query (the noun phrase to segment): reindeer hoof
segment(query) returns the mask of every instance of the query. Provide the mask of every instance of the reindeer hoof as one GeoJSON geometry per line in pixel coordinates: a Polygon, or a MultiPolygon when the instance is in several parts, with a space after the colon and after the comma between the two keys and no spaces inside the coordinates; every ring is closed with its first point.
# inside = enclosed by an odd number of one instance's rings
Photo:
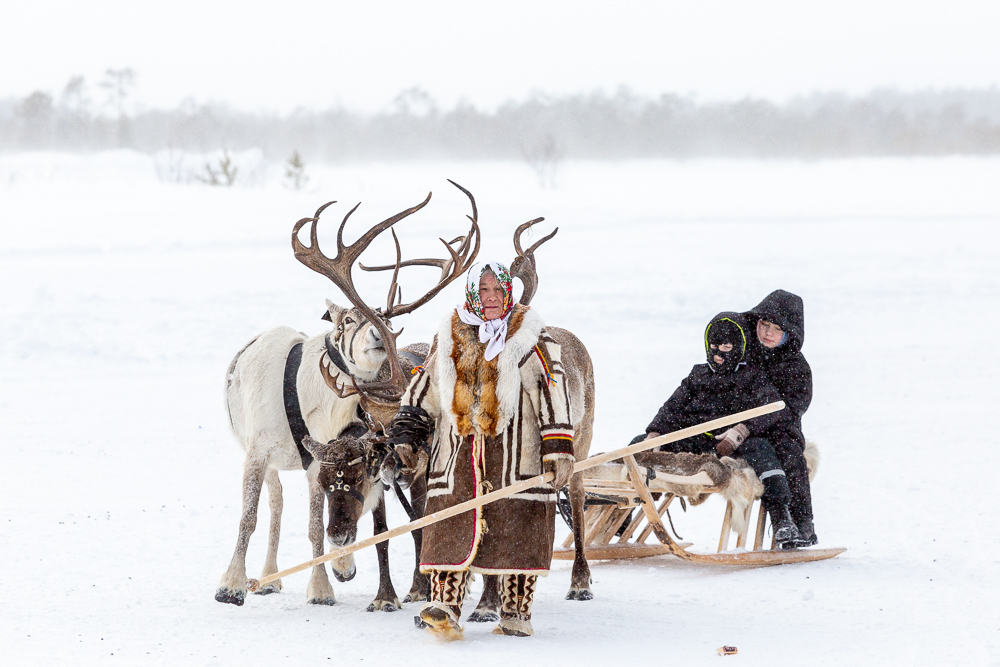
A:
{"type": "Polygon", "coordinates": [[[429,601],[429,596],[427,593],[419,592],[414,592],[412,591],[403,598],[403,603],[412,603],[425,601],[429,601]]]}
{"type": "Polygon", "coordinates": [[[400,609],[401,606],[398,600],[379,600],[377,599],[370,604],[367,608],[368,612],[380,611],[389,612],[394,612],[400,609]]]}
{"type": "Polygon", "coordinates": [[[334,597],[327,597],[325,598],[315,598],[307,600],[308,604],[318,605],[333,606],[337,603],[334,597]]]}
{"type": "Polygon", "coordinates": [[[221,588],[216,591],[215,600],[222,603],[234,604],[241,607],[244,603],[245,597],[245,591],[237,591],[229,589],[221,588]]]}
{"type": "Polygon", "coordinates": [[[495,622],[500,619],[499,614],[495,611],[488,609],[476,609],[467,619],[468,622],[483,623],[495,622]]]}
{"type": "Polygon", "coordinates": [[[343,574],[332,568],[331,569],[333,573],[335,578],[340,582],[346,582],[351,580],[355,577],[356,573],[356,567],[352,566],[350,570],[343,574]]]}
{"type": "Polygon", "coordinates": [[[530,620],[526,620],[517,618],[509,618],[501,621],[491,634],[510,636],[523,637],[528,637],[533,635],[533,629],[530,620]]]}
{"type": "Polygon", "coordinates": [[[594,596],[589,589],[571,589],[565,599],[583,601],[592,600],[594,596]]]}
{"type": "Polygon", "coordinates": [[[271,584],[261,589],[253,592],[256,595],[268,595],[273,593],[277,593],[281,591],[280,585],[271,584]]]}

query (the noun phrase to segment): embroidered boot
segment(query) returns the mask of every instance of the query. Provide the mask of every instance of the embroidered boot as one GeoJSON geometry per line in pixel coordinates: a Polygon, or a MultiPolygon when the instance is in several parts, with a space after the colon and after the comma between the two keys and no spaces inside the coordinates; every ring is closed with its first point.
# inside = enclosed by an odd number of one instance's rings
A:
{"type": "Polygon", "coordinates": [[[463,630],[459,623],[463,600],[466,592],[469,576],[469,571],[453,571],[431,570],[427,574],[431,584],[431,601],[426,604],[414,620],[416,627],[427,629],[438,638],[448,641],[460,640],[463,636],[463,630]]]}
{"type": "Polygon", "coordinates": [[[500,589],[501,600],[500,621],[492,633],[523,637],[533,635],[533,629],[530,621],[533,596],[537,580],[537,575],[510,574],[501,576],[500,589]]]}

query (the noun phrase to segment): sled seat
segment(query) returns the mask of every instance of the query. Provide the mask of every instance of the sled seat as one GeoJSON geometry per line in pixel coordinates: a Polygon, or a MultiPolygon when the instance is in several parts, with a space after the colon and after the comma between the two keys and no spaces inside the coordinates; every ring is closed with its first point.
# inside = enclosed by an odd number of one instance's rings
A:
{"type": "MultiPolygon", "coordinates": [[[[585,554],[588,560],[632,559],[658,555],[671,555],[692,562],[751,567],[827,559],[844,552],[844,548],[778,550],[772,537],[768,549],[764,548],[768,516],[759,499],[764,490],[752,470],[744,467],[736,471],[743,479],[730,478],[724,485],[716,485],[705,471],[690,475],[675,475],[637,464],[634,457],[628,456],[619,462],[610,462],[583,472],[586,500],[584,516],[585,554]],[[691,498],[691,504],[700,505],[709,495],[722,493],[727,499],[718,546],[714,553],[689,552],[690,543],[683,543],[671,537],[662,519],[676,498],[691,498]],[[752,525],[755,527],[752,548],[746,548],[752,525]],[[729,550],[731,532],[737,534],[735,549],[729,550]],[[757,507],[756,521],[751,523],[752,512],[757,507]]],[[[574,558],[572,531],[560,547],[553,550],[553,559],[570,560],[574,558]]]]}

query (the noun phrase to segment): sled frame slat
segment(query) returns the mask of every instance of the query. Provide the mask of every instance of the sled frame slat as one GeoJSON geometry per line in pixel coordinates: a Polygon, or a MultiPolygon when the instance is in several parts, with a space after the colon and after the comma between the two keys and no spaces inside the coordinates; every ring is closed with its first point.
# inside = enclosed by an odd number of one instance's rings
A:
{"type": "MultiPolygon", "coordinates": [[[[687,551],[690,544],[673,540],[662,519],[676,495],[666,492],[659,503],[654,501],[643,474],[632,456],[626,456],[622,458],[628,472],[628,481],[600,479],[584,482],[585,490],[609,498],[621,498],[623,503],[593,506],[585,509],[585,554],[588,559],[599,560],[633,559],[661,555],[671,555],[687,562],[733,566],[755,567],[821,560],[836,557],[846,548],[778,550],[773,539],[769,550],[761,549],[766,538],[767,512],[757,498],[744,511],[744,528],[737,536],[736,551],[728,552],[734,507],[727,501],[717,553],[705,554],[687,551]],[[640,510],[629,520],[634,504],[627,500],[638,496],[640,510]],[[754,530],[753,551],[744,550],[752,527],[754,530]],[[750,525],[755,504],[758,509],[755,525],[750,525]],[[650,535],[655,535],[658,543],[645,544],[650,535]],[[625,525],[621,536],[615,535],[625,525]]],[[[573,533],[563,542],[563,548],[554,550],[553,559],[573,560],[573,533]]],[[[717,488],[706,488],[704,492],[717,493],[717,488]]]]}

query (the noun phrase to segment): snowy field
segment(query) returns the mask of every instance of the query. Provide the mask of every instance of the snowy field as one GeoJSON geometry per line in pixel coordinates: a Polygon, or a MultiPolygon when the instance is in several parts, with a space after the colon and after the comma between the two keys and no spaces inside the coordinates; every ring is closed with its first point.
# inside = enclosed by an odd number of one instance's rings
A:
{"type": "MultiPolygon", "coordinates": [[[[564,163],[557,188],[542,190],[525,164],[427,163],[310,167],[310,185],[298,192],[282,188],[278,167],[259,167],[245,187],[219,188],[161,181],[152,158],[125,152],[81,157],[46,154],[0,155],[0,442],[7,471],[0,486],[0,642],[5,665],[520,664],[839,665],[1000,665],[1000,518],[995,483],[978,473],[1000,468],[995,424],[1000,366],[994,338],[1000,331],[1000,159],[859,160],[811,163],[735,161],[564,163]],[[234,548],[239,514],[242,453],[231,436],[222,403],[223,375],[232,356],[252,335],[279,324],[319,334],[325,297],[344,302],[332,284],[295,261],[288,242],[292,224],[332,198],[320,241],[332,249],[337,221],[361,200],[346,237],[435,193],[429,207],[397,226],[405,254],[436,252],[434,238],[462,234],[469,204],[445,179],[452,178],[476,194],[485,238],[481,258],[511,259],[513,227],[541,214],[561,232],[538,252],[541,288],[534,304],[549,323],[572,329],[587,344],[595,363],[598,398],[594,452],[620,447],[642,428],[692,365],[702,361],[701,328],[720,309],[747,310],[776,287],[799,293],[807,306],[805,352],[814,370],[816,397],[803,425],[825,456],[813,489],[819,545],[850,549],[832,561],[744,570],[686,565],[668,557],[593,565],[593,602],[565,602],[570,564],[556,562],[534,602],[534,638],[493,637],[490,626],[469,624],[463,643],[442,645],[412,627],[417,604],[392,614],[364,612],[378,585],[374,549],[360,553],[356,580],[335,586],[336,607],[305,605],[306,573],[287,577],[282,595],[250,596],[243,608],[216,603],[212,596],[234,548]],[[716,647],[737,645],[739,656],[720,659],[716,647]]],[[[279,567],[308,560],[304,472],[282,472],[286,499],[279,567]]],[[[714,501],[673,518],[683,537],[708,548],[716,538],[723,505],[714,501]]],[[[403,342],[427,341],[461,289],[456,284],[404,323],[403,342]]],[[[400,597],[409,589],[413,542],[403,538],[390,545],[394,582],[400,597]]],[[[252,577],[263,567],[268,512],[264,501],[247,562],[252,577]]],[[[384,300],[385,282],[364,280],[361,287],[376,306],[384,300]]],[[[397,501],[390,500],[390,526],[405,522],[397,501]]],[[[385,245],[371,249],[370,262],[390,256],[385,245]]]]}

